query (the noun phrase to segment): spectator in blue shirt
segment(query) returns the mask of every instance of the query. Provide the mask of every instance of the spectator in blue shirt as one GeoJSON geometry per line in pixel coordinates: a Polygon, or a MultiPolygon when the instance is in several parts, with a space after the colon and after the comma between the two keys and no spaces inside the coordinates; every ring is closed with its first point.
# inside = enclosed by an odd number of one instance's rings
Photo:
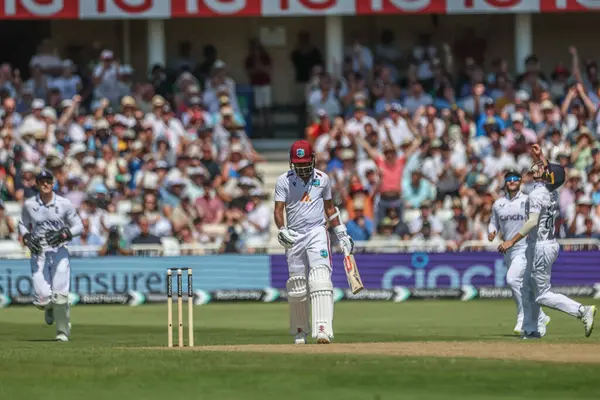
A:
{"type": "Polygon", "coordinates": [[[492,99],[488,99],[484,105],[484,113],[480,115],[477,121],[477,131],[476,136],[487,136],[488,134],[485,128],[486,125],[497,125],[500,132],[504,131],[505,127],[506,127],[503,119],[496,113],[495,104],[492,99]]]}
{"type": "Polygon", "coordinates": [[[427,180],[422,178],[421,170],[417,169],[412,171],[409,180],[406,176],[403,180],[403,187],[402,191],[405,202],[411,208],[420,208],[421,203],[426,200],[434,200],[435,196],[433,187],[427,180]]]}
{"type": "Polygon", "coordinates": [[[71,249],[70,248],[70,252],[74,252],[75,255],[82,257],[94,257],[98,255],[98,250],[104,243],[103,238],[95,234],[90,232],[89,227],[89,219],[82,219],[83,226],[83,230],[81,235],[73,238],[69,243],[70,246],[98,246],[98,249],[94,250],[90,248],[83,251],[77,251],[77,248],[71,249]]]}
{"type": "Polygon", "coordinates": [[[364,200],[361,198],[356,198],[354,201],[354,207],[355,219],[348,221],[346,225],[348,234],[352,237],[354,241],[366,241],[370,239],[373,234],[374,230],[374,225],[372,220],[364,215],[364,200]]]}

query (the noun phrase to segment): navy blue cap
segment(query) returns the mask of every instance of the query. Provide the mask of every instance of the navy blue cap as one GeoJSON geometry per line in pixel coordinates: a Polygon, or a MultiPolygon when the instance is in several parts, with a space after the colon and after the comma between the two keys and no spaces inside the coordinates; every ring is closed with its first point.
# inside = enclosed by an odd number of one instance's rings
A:
{"type": "Polygon", "coordinates": [[[49,170],[45,169],[44,169],[37,174],[36,179],[37,181],[44,180],[53,180],[54,178],[52,174],[49,170]]]}
{"type": "Polygon", "coordinates": [[[563,167],[557,164],[549,163],[548,166],[548,170],[550,177],[548,184],[546,186],[549,191],[553,191],[557,189],[565,183],[566,177],[565,171],[563,167]]]}

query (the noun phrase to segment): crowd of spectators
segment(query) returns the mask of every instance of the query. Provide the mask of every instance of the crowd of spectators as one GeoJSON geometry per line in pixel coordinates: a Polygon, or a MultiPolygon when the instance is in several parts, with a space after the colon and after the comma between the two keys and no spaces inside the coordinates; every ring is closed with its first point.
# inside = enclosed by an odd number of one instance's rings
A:
{"type": "MultiPolygon", "coordinates": [[[[317,151],[317,167],[333,176],[335,203],[345,210],[349,232],[356,241],[378,240],[392,244],[405,239],[412,247],[440,251],[459,248],[466,240],[485,240],[493,201],[503,194],[503,173],[512,168],[522,172],[525,192],[531,186],[529,145],[540,142],[548,159],[566,166],[569,178],[560,192],[560,216],[556,222],[560,237],[598,238],[600,230],[600,156],[597,139],[600,132],[598,69],[594,61],[582,62],[575,47],[564,50],[570,64],[558,63],[547,76],[534,54],[527,59],[524,74],[511,74],[505,60],[485,60],[485,41],[468,32],[453,44],[436,45],[424,34],[411,49],[402,52],[390,31],[383,31],[380,44],[370,49],[355,36],[336,74],[325,74],[322,55],[304,32],[290,55],[298,97],[304,100],[310,122],[305,133],[317,151]]],[[[31,60],[27,75],[7,64],[0,65],[0,180],[0,196],[4,202],[20,202],[35,194],[35,172],[48,167],[56,178],[56,192],[70,199],[78,209],[86,230],[73,244],[101,246],[82,255],[131,254],[133,245],[158,245],[172,239],[186,245],[211,245],[219,252],[245,252],[269,240],[272,206],[254,164],[265,161],[253,148],[236,95],[236,84],[214,46],[205,46],[203,61],[191,58],[190,43],[181,43],[178,56],[165,66],[154,65],[147,77],[120,63],[112,52],[95,43],[93,56],[77,63],[58,57],[50,41],[45,41],[31,60]]],[[[253,40],[244,66],[255,93],[257,123],[265,131],[271,132],[271,61],[268,51],[253,40]]],[[[14,221],[6,217],[3,203],[0,207],[0,237],[15,237],[14,221]]]]}
{"type": "MultiPolygon", "coordinates": [[[[383,31],[379,45],[372,49],[362,44],[358,37],[353,39],[337,74],[326,74],[318,62],[313,65],[306,89],[307,111],[312,122],[306,129],[306,136],[316,148],[318,166],[333,177],[336,204],[348,212],[348,230],[355,240],[407,241],[409,249],[452,250],[471,240],[486,240],[493,201],[503,195],[504,175],[509,169],[522,173],[523,191],[527,193],[532,186],[530,145],[539,142],[548,160],[565,166],[568,180],[560,190],[560,214],[555,224],[559,238],[600,238],[600,114],[600,90],[597,64],[591,60],[582,62],[576,48],[565,49],[564,56],[570,57],[569,66],[559,61],[547,76],[535,55],[528,56],[522,74],[512,74],[505,60],[485,60],[485,41],[468,31],[453,44],[434,45],[429,36],[423,34],[406,54],[396,46],[392,32],[383,31]]],[[[557,59],[564,57],[557,51],[557,59]]]]}
{"type": "MultiPolygon", "coordinates": [[[[189,43],[182,43],[179,57],[169,66],[154,65],[147,79],[133,79],[135,72],[130,65],[121,65],[111,50],[97,48],[98,58],[76,66],[71,60],[59,58],[50,41],[45,41],[30,61],[30,79],[23,81],[19,71],[4,63],[0,68],[0,92],[2,125],[0,131],[0,195],[3,200],[0,233],[5,238],[15,238],[14,220],[4,214],[5,204],[19,202],[36,194],[35,175],[42,168],[50,169],[56,179],[55,192],[71,200],[83,219],[85,230],[72,244],[82,246],[102,246],[99,251],[85,251],[83,255],[131,254],[133,245],[160,245],[166,238],[185,244],[209,244],[221,252],[241,252],[247,243],[263,239],[268,233],[270,214],[262,181],[255,170],[255,163],[263,161],[244,130],[245,122],[238,104],[235,81],[228,75],[225,62],[217,58],[216,48],[206,46],[204,63],[197,63],[189,58],[189,43]]],[[[253,65],[255,57],[251,51],[247,62],[249,75],[269,62],[264,56],[253,65]]]]}

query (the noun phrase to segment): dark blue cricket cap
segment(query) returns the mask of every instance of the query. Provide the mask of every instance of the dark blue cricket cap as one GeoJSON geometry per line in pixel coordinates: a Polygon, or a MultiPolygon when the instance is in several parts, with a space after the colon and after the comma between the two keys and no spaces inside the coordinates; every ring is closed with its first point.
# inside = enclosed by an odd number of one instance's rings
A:
{"type": "Polygon", "coordinates": [[[566,175],[565,171],[563,167],[557,164],[549,163],[548,166],[548,172],[550,176],[548,184],[546,186],[549,191],[553,191],[557,189],[564,184],[566,179],[566,175]]]}
{"type": "Polygon", "coordinates": [[[44,180],[53,180],[54,178],[52,174],[49,170],[45,169],[44,169],[37,174],[36,179],[37,181],[44,180]]]}

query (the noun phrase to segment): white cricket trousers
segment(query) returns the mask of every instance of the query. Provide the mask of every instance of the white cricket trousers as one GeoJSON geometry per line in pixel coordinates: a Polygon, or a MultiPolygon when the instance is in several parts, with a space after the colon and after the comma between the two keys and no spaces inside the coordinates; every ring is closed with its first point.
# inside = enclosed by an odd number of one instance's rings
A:
{"type": "MultiPolygon", "coordinates": [[[[517,310],[517,323],[522,325],[524,317],[522,295],[523,278],[526,270],[527,262],[526,252],[527,246],[512,247],[504,256],[504,262],[507,269],[507,274],[506,278],[507,284],[511,290],[513,295],[517,310]]],[[[539,317],[539,322],[542,323],[545,315],[541,310],[539,317]]]]}
{"type": "Polygon", "coordinates": [[[319,226],[308,232],[299,234],[293,247],[287,250],[286,254],[289,276],[306,276],[309,269],[319,265],[326,265],[331,272],[331,262],[330,245],[328,233],[324,226],[319,226]]]}
{"type": "Polygon", "coordinates": [[[555,309],[576,317],[580,316],[579,308],[581,304],[561,294],[558,294],[551,291],[551,269],[559,254],[560,246],[555,240],[528,243],[526,254],[527,260],[527,264],[524,276],[522,291],[524,318],[523,331],[527,333],[537,331],[537,321],[539,320],[540,306],[543,306],[555,309]]]}
{"type": "Polygon", "coordinates": [[[55,250],[50,250],[44,251],[39,255],[33,255],[30,260],[32,275],[33,286],[37,304],[46,304],[50,302],[54,293],[59,293],[68,296],[70,289],[70,267],[69,254],[67,248],[63,246],[55,250]]]}

